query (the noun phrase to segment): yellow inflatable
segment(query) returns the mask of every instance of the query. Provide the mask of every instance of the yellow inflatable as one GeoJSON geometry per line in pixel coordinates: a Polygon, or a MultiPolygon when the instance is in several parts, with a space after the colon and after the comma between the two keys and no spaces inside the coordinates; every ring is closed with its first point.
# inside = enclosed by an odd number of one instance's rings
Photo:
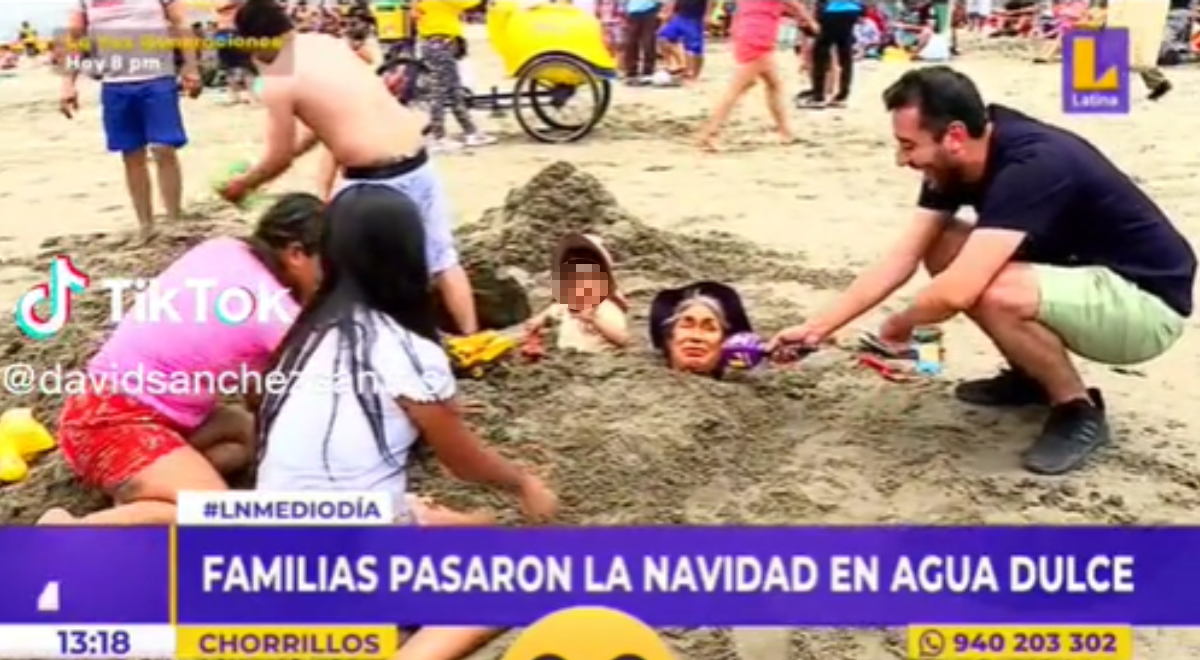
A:
{"type": "Polygon", "coordinates": [[[29,471],[28,462],[40,454],[53,449],[56,445],[54,438],[46,428],[34,418],[31,409],[22,408],[9,410],[0,416],[0,483],[14,483],[26,479],[29,471]]]}
{"type": "MultiPolygon", "coordinates": [[[[605,77],[615,75],[617,66],[614,58],[605,45],[601,24],[597,17],[573,5],[550,2],[531,5],[520,5],[512,0],[500,0],[494,3],[487,16],[487,30],[490,41],[502,60],[506,74],[514,78],[530,63],[542,55],[562,55],[571,57],[591,66],[596,74],[605,77]]],[[[557,68],[550,67],[538,74],[538,80],[547,84],[582,85],[587,82],[578,71],[567,67],[557,68]]]]}

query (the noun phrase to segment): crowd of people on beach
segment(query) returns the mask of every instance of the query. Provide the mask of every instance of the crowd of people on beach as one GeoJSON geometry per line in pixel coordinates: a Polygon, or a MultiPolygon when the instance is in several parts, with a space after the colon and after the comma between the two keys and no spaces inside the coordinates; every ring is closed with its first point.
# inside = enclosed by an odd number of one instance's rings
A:
{"type": "MultiPolygon", "coordinates": [[[[267,121],[260,160],[219,186],[218,195],[237,205],[282,175],[301,155],[320,148],[332,173],[319,195],[286,193],[262,213],[250,236],[212,238],[186,251],[156,277],[158,289],[200,295],[184,283],[195,279],[282,296],[288,317],[236,325],[196,320],[165,329],[126,315],[89,363],[88,371],[114,384],[129,370],[215,374],[245,371],[288,376],[246,392],[242,403],[223,402],[216,392],[125,392],[101,388],[67,397],[56,430],[65,460],[82,482],[112,495],[114,507],[79,518],[59,508],[45,513],[42,524],[164,524],[174,522],[178,492],[226,489],[229,477],[253,469],[258,490],[383,491],[394,496],[404,525],[489,524],[488,516],[451,510],[409,491],[405,468],[420,441],[457,477],[511,494],[531,521],[549,520],[558,510],[556,494],[538,476],[496,453],[468,423],[446,339],[480,333],[472,286],[455,244],[449,198],[430,154],[446,134],[400,102],[355,45],[323,34],[321,13],[300,14],[273,0],[243,0],[227,7],[210,30],[276,46],[246,50],[236,65],[255,71],[258,102],[267,121]]],[[[737,289],[724,282],[698,281],[660,291],[650,302],[648,335],[664,366],[700,377],[724,378],[757,349],[766,368],[782,368],[828,346],[832,337],[892,296],[922,268],[933,277],[908,304],[886,318],[874,340],[898,354],[906,351],[917,331],[964,314],[990,338],[1010,366],[998,376],[959,384],[956,398],[979,406],[1043,406],[1047,421],[1020,460],[1030,472],[1055,475],[1075,470],[1110,439],[1103,396],[1083,382],[1071,356],[1119,366],[1158,358],[1178,340],[1192,311],[1197,261],[1193,248],[1146,193],[1087,140],[1011,108],[985,103],[972,80],[946,65],[906,71],[884,94],[899,164],[921,173],[917,209],[896,243],[823,310],[801,323],[758,338],[737,289]],[[963,206],[976,209],[973,224],[957,218],[963,206]]],[[[196,95],[202,85],[194,52],[163,77],[106,75],[101,93],[109,149],[121,154],[140,227],[152,233],[150,149],[170,222],[180,220],[181,173],[175,151],[188,143],[179,109],[179,88],[196,95]]],[[[797,1],[762,3],[744,0],[733,19],[735,76],[703,136],[712,141],[725,114],[754,83],[763,82],[782,137],[789,138],[774,55],[786,11],[817,34],[811,106],[844,100],[850,89],[852,30],[867,18],[856,0],[827,0],[812,10],[797,1]],[[840,68],[834,95],[825,91],[834,51],[840,68]]],[[[555,274],[555,303],[529,318],[523,330],[531,336],[554,335],[553,351],[625,351],[633,342],[630,302],[618,284],[620,266],[599,235],[561,236],[547,264],[555,274]]],[[[70,19],[71,31],[144,29],[152,22],[179,35],[197,29],[174,3],[140,0],[142,12],[112,12],[105,2],[86,2],[70,19]]],[[[408,639],[398,658],[434,660],[459,659],[495,634],[494,630],[428,628],[408,639]]],[[[692,24],[695,6],[676,0],[662,29],[664,40],[681,44],[686,77],[700,74],[692,24]]],[[[449,11],[417,31],[450,66],[461,30],[461,11],[449,11]]],[[[73,74],[67,73],[60,98],[68,115],[79,107],[73,74]]],[[[369,23],[338,20],[352,42],[369,23]]],[[[467,140],[487,141],[464,122],[467,140]]],[[[454,100],[447,95],[444,108],[458,116],[454,100]]]]}

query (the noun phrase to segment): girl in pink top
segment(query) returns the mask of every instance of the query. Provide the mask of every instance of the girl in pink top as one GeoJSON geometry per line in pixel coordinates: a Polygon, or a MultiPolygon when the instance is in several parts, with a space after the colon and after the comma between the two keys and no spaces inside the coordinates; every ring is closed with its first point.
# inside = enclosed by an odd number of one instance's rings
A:
{"type": "MultiPolygon", "coordinates": [[[[265,213],[249,239],[225,237],[208,240],[188,250],[156,278],[146,292],[157,291],[156,301],[144,297],[145,309],[156,308],[158,312],[127,313],[88,366],[88,391],[66,398],[56,433],[66,462],[80,480],[111,495],[117,506],[79,519],[82,524],[166,524],[174,521],[177,494],[186,490],[226,490],[223,476],[245,470],[254,458],[254,420],[245,407],[220,405],[220,397],[244,392],[249,402],[274,381],[258,382],[244,375],[262,373],[297,315],[300,303],[316,290],[318,271],[316,256],[324,219],[323,202],[310,194],[293,194],[283,197],[265,213]],[[218,295],[236,288],[249,292],[254,309],[239,323],[223,322],[216,311],[218,295]]],[[[69,524],[78,521],[63,509],[53,509],[42,516],[42,524],[69,524]]]]}
{"type": "Polygon", "coordinates": [[[794,137],[789,127],[783,99],[783,86],[774,58],[778,37],[785,13],[792,13],[803,23],[816,27],[812,16],[798,0],[738,0],[733,18],[731,32],[735,59],[738,65],[730,84],[714,109],[699,138],[701,148],[715,152],[717,135],[740,99],[758,82],[764,83],[768,108],[780,138],[785,143],[793,142],[794,137]]]}

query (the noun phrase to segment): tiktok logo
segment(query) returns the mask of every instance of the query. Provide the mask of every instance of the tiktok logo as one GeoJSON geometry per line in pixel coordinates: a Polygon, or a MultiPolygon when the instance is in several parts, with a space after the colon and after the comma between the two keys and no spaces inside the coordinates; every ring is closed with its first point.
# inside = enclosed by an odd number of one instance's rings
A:
{"type": "Polygon", "coordinates": [[[90,286],[90,278],[76,267],[68,256],[56,256],[50,265],[49,282],[37,285],[23,295],[17,302],[15,310],[15,320],[20,330],[34,340],[48,340],[61,331],[71,316],[72,295],[82,293],[90,286]],[[39,313],[37,306],[44,303],[47,307],[43,313],[39,313]]]}

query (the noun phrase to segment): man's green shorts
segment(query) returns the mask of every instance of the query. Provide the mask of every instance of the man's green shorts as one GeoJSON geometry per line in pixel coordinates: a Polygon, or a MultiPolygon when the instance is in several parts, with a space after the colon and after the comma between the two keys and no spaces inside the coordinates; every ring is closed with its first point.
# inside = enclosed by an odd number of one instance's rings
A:
{"type": "Polygon", "coordinates": [[[1061,337],[1069,350],[1085,358],[1105,364],[1124,365],[1144,362],[1159,356],[1172,346],[1184,331],[1185,319],[1154,295],[1144,291],[1107,268],[1095,266],[1079,267],[1064,267],[1035,264],[1040,293],[1038,320],[1061,337]]]}

